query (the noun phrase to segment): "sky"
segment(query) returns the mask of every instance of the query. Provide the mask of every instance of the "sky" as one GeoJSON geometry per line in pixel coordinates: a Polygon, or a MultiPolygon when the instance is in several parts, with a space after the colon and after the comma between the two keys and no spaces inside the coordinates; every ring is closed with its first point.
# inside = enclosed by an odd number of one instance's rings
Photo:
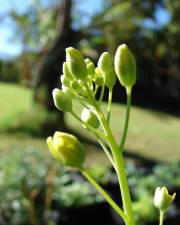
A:
{"type": "MultiPolygon", "coordinates": [[[[20,13],[26,11],[28,5],[33,0],[1,0],[0,15],[0,58],[4,59],[8,58],[12,58],[16,56],[21,53],[22,48],[21,43],[14,38],[14,26],[13,21],[9,18],[2,16],[7,14],[10,10],[14,9],[20,13]]],[[[101,8],[101,7],[103,3],[103,0],[75,0],[80,3],[78,5],[78,10],[84,12],[86,16],[82,17],[81,24],[86,25],[88,24],[92,16],[102,9],[101,8]]],[[[170,18],[169,14],[164,10],[160,9],[156,12],[156,17],[160,26],[164,25],[170,18]]],[[[151,20],[147,20],[144,24],[148,27],[150,28],[154,26],[151,20]]],[[[45,6],[47,4],[48,0],[41,0],[45,6]]]]}
{"type": "MultiPolygon", "coordinates": [[[[21,53],[22,47],[20,42],[14,39],[14,25],[13,21],[9,18],[3,19],[3,21],[1,21],[1,16],[0,17],[0,58],[12,58],[16,56],[21,53]]],[[[85,25],[89,23],[91,17],[101,9],[101,5],[103,1],[104,0],[76,0],[77,2],[79,1],[80,2],[79,7],[78,5],[80,11],[87,12],[87,17],[86,15],[81,23],[81,24],[85,25]]],[[[0,15],[6,15],[7,13],[13,9],[14,9],[18,12],[21,13],[25,12],[27,8],[31,1],[29,0],[1,0],[0,15]]],[[[48,0],[41,0],[45,5],[47,4],[48,0]]]]}

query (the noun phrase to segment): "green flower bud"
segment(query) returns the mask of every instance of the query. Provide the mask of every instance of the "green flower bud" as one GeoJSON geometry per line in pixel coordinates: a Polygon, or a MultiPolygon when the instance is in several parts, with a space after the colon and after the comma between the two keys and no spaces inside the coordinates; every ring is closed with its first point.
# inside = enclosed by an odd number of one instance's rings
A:
{"type": "Polygon", "coordinates": [[[131,87],[135,84],[136,80],[136,63],[133,55],[129,49],[128,48],[126,44],[123,44],[118,47],[118,48],[115,55],[114,66],[115,64],[115,70],[117,74],[119,80],[122,86],[127,87],[131,87]]]}
{"type": "Polygon", "coordinates": [[[76,96],[75,95],[72,91],[71,88],[67,87],[63,85],[62,86],[62,91],[65,93],[72,99],[76,96]]]}
{"type": "Polygon", "coordinates": [[[173,195],[169,195],[168,191],[166,187],[157,187],[155,191],[154,202],[155,207],[156,207],[161,211],[166,211],[171,204],[174,201],[176,194],[175,192],[173,195]]]}
{"type": "Polygon", "coordinates": [[[55,106],[60,110],[65,112],[67,111],[71,111],[72,109],[72,100],[70,96],[66,93],[62,91],[59,89],[55,88],[52,93],[55,106]]]}
{"type": "Polygon", "coordinates": [[[95,75],[95,68],[93,63],[92,62],[88,64],[87,67],[88,71],[88,75],[89,75],[93,78],[95,75]]]}
{"type": "Polygon", "coordinates": [[[48,137],[47,139],[47,143],[50,151],[53,156],[56,160],[60,162],[61,165],[69,166],[74,167],[81,168],[85,160],[85,149],[84,147],[79,141],[76,137],[70,134],[65,133],[61,132],[55,132],[54,136],[52,137],[48,137]]]}
{"type": "Polygon", "coordinates": [[[87,64],[92,63],[92,61],[88,58],[86,58],[85,61],[86,65],[89,65],[87,64]]]}
{"type": "Polygon", "coordinates": [[[107,52],[103,52],[105,53],[102,53],[100,57],[98,63],[98,67],[100,68],[100,72],[101,71],[104,78],[105,84],[108,88],[112,88],[115,85],[116,81],[116,76],[115,72],[111,58],[110,54],[107,52]]]}
{"type": "Polygon", "coordinates": [[[102,77],[102,74],[100,68],[96,67],[95,69],[95,73],[96,77],[102,77]]]}
{"type": "Polygon", "coordinates": [[[70,85],[70,81],[65,75],[61,75],[60,80],[61,78],[61,84],[67,87],[71,86],[70,85]]]}
{"type": "Polygon", "coordinates": [[[71,88],[77,91],[80,90],[80,84],[76,81],[71,81],[70,84],[71,88]]]}
{"type": "Polygon", "coordinates": [[[66,48],[66,61],[69,69],[76,79],[85,80],[88,74],[88,73],[87,69],[86,64],[82,55],[81,52],[74,48],[70,47],[68,48],[66,48]]]}
{"type": "Polygon", "coordinates": [[[94,80],[97,86],[101,86],[104,82],[100,69],[97,67],[96,66],[95,72],[95,76],[94,80]]]}
{"type": "Polygon", "coordinates": [[[73,80],[73,75],[70,71],[68,67],[67,62],[64,62],[63,65],[63,73],[67,79],[68,78],[69,80],[73,80]]]}
{"type": "Polygon", "coordinates": [[[81,117],[82,121],[91,126],[95,128],[98,128],[100,123],[97,117],[93,112],[86,108],[84,108],[81,114],[81,117]]]}
{"type": "Polygon", "coordinates": [[[103,83],[103,78],[101,77],[96,77],[95,80],[95,82],[97,86],[101,86],[103,83]]]}

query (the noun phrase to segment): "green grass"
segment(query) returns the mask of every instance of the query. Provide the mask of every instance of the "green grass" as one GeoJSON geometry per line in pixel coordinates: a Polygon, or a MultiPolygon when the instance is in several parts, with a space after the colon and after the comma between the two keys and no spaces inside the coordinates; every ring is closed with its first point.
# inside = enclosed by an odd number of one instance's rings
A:
{"type": "MultiPolygon", "coordinates": [[[[5,151],[29,145],[44,149],[46,146],[44,138],[32,138],[31,133],[36,137],[36,133],[38,134],[42,123],[45,119],[49,119],[47,113],[42,110],[37,111],[34,109],[37,109],[32,101],[32,94],[31,90],[15,85],[0,83],[0,143],[1,144],[0,149],[5,151]]],[[[179,147],[180,149],[180,119],[174,117],[166,114],[154,111],[142,109],[137,107],[132,107],[128,137],[125,147],[128,151],[152,158],[172,161],[173,160],[180,160],[179,147]]],[[[113,129],[116,139],[120,140],[126,108],[122,105],[114,104],[112,109],[111,126],[113,129]]],[[[85,135],[89,135],[89,132],[86,131],[67,113],[66,118],[68,125],[85,135]]],[[[91,154],[92,160],[97,159],[91,154]]],[[[75,110],[78,111],[79,107],[75,106],[75,110]]]]}
{"type": "Polygon", "coordinates": [[[28,112],[32,104],[32,94],[28,89],[21,87],[15,85],[9,84],[0,83],[0,110],[1,108],[0,115],[0,128],[1,130],[9,126],[9,124],[15,123],[18,118],[19,117],[23,115],[21,114],[28,112]]]}
{"type": "MultiPolygon", "coordinates": [[[[125,149],[132,153],[136,153],[142,156],[154,159],[163,160],[167,161],[180,160],[180,156],[179,152],[180,148],[180,119],[167,114],[156,111],[148,110],[137,107],[131,107],[131,113],[129,129],[127,140],[125,145],[125,149]]],[[[122,132],[126,109],[125,105],[113,104],[111,119],[111,127],[113,131],[117,141],[120,140],[122,132]]],[[[67,114],[66,117],[68,124],[69,124],[80,132],[81,132],[85,135],[89,135],[89,132],[85,132],[83,128],[79,126],[78,122],[74,121],[71,115],[67,114]]],[[[106,105],[105,103],[102,111],[105,111],[106,105]]],[[[75,107],[77,112],[79,109],[79,107],[75,107]]]]}
{"type": "Polygon", "coordinates": [[[55,119],[55,115],[53,113],[49,113],[40,105],[33,102],[33,94],[31,90],[17,85],[8,84],[0,83],[0,108],[2,109],[0,112],[0,132],[16,132],[30,135],[36,137],[41,136],[45,133],[43,124],[47,121],[51,122],[55,119]]]}

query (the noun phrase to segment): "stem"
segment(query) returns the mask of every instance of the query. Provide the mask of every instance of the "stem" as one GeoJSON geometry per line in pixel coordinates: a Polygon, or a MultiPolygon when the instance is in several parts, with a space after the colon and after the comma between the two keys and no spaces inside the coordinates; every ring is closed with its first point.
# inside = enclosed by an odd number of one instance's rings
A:
{"type": "Polygon", "coordinates": [[[98,104],[100,105],[103,99],[105,89],[105,85],[103,83],[101,90],[101,92],[98,104]]]}
{"type": "Polygon", "coordinates": [[[125,223],[127,220],[127,218],[123,211],[113,200],[105,191],[91,176],[85,168],[81,169],[82,174],[86,177],[86,178],[95,188],[104,198],[112,207],[122,218],[124,221],[125,223]]]}
{"type": "Polygon", "coordinates": [[[115,166],[114,161],[111,154],[104,143],[103,144],[103,140],[102,142],[99,136],[96,136],[97,139],[99,143],[105,152],[109,159],[115,169],[116,169],[115,166]]]}
{"type": "MultiPolygon", "coordinates": [[[[122,150],[120,151],[118,146],[115,140],[111,130],[108,123],[100,109],[99,105],[97,105],[95,100],[86,82],[84,82],[85,87],[87,91],[90,102],[91,101],[95,108],[102,127],[106,135],[107,140],[113,155],[114,160],[120,188],[125,215],[127,216],[126,225],[135,225],[134,216],[131,200],[129,188],[127,178],[125,171],[124,160],[123,161],[122,150]]],[[[130,92],[131,94],[131,88],[127,88],[127,95],[131,97],[130,92]]],[[[130,102],[131,98],[127,98],[129,99],[128,101],[129,107],[128,112],[130,109],[130,102]]],[[[126,134],[122,136],[124,136],[124,142],[127,134],[127,128],[125,130],[126,134]]],[[[126,123],[126,127],[129,127],[128,126],[128,119],[126,123]]]]}
{"type": "Polygon", "coordinates": [[[104,130],[107,136],[107,140],[112,151],[113,157],[115,162],[116,170],[118,177],[120,188],[122,198],[123,206],[125,214],[128,218],[128,220],[126,223],[126,225],[135,225],[134,218],[134,214],[133,212],[131,200],[129,188],[127,178],[125,171],[124,160],[123,161],[122,151],[120,152],[119,148],[115,140],[107,122],[102,112],[98,110],[97,114],[99,117],[99,119],[104,130]]]}
{"type": "Polygon", "coordinates": [[[89,101],[91,101],[92,104],[96,109],[98,106],[92,92],[91,91],[86,81],[83,82],[83,83],[86,89],[89,101]]]}
{"type": "Polygon", "coordinates": [[[94,92],[93,93],[94,98],[95,97],[98,90],[99,86],[96,86],[94,92]]]}
{"type": "Polygon", "coordinates": [[[110,115],[112,102],[112,89],[113,88],[109,89],[108,103],[107,116],[107,120],[109,123],[110,119],[110,115]]]}
{"type": "Polygon", "coordinates": [[[84,102],[88,101],[86,100],[85,99],[85,98],[76,93],[74,90],[70,89],[71,90],[67,90],[71,93],[69,94],[73,94],[78,101],[83,104],[84,104],[84,102]]]}
{"type": "Polygon", "coordinates": [[[127,108],[125,121],[123,133],[121,141],[119,148],[122,152],[124,146],[127,135],[128,126],[129,122],[130,113],[131,99],[131,95],[132,89],[131,87],[127,87],[126,89],[127,97],[127,108]]]}
{"type": "Polygon", "coordinates": [[[164,213],[163,211],[160,211],[160,216],[159,225],[163,225],[163,221],[164,213]]]}
{"type": "Polygon", "coordinates": [[[87,124],[82,120],[81,119],[73,110],[69,112],[81,123],[97,136],[97,135],[105,139],[106,139],[106,135],[100,131],[94,128],[87,124]]]}

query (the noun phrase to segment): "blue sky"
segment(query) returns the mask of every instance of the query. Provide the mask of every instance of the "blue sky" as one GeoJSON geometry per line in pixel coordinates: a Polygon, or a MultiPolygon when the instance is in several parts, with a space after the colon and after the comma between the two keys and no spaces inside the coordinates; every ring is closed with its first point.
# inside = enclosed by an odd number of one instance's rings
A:
{"type": "MultiPolygon", "coordinates": [[[[0,15],[0,58],[4,58],[13,57],[21,53],[22,47],[20,42],[14,40],[14,26],[13,21],[12,21],[8,18],[1,20],[1,15],[6,15],[10,10],[14,9],[18,11],[20,13],[25,11],[28,5],[33,0],[1,0],[0,15]]],[[[85,13],[87,15],[82,17],[81,24],[85,25],[89,23],[91,17],[96,13],[101,10],[101,7],[103,3],[103,0],[75,0],[79,3],[78,6],[78,10],[79,10],[85,13]]],[[[159,9],[156,13],[156,17],[158,21],[159,25],[163,25],[170,19],[169,14],[165,11],[161,9],[159,9]]],[[[153,25],[152,21],[148,20],[145,22],[146,26],[152,27],[153,25]]],[[[41,0],[45,5],[47,4],[48,0],[41,0]]]]}
{"type": "MultiPolygon", "coordinates": [[[[20,42],[16,40],[15,42],[14,37],[14,26],[13,21],[9,18],[7,18],[0,22],[0,58],[10,58],[15,56],[21,53],[22,47],[20,42]]],[[[79,10],[83,12],[87,12],[87,16],[85,16],[81,22],[85,25],[89,23],[91,17],[97,12],[101,9],[101,5],[103,1],[104,0],[75,0],[80,3],[79,4],[78,9],[79,10]]],[[[0,15],[4,15],[9,14],[7,13],[13,9],[14,9],[20,13],[24,12],[25,11],[32,0],[2,0],[0,10],[0,15]]],[[[45,5],[47,4],[48,0],[41,0],[45,5]]]]}

